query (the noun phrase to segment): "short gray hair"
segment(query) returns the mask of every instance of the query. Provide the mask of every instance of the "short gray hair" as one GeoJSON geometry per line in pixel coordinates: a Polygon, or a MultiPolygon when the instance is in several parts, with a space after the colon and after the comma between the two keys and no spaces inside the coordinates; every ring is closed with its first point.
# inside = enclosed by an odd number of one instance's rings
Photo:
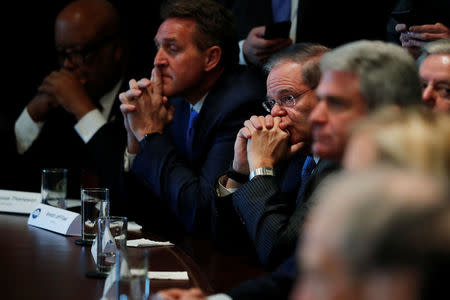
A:
{"type": "Polygon", "coordinates": [[[440,39],[442,40],[438,40],[425,44],[422,50],[422,53],[417,60],[419,67],[422,64],[426,57],[433,54],[450,54],[450,39],[440,39]]]}
{"type": "Polygon", "coordinates": [[[316,88],[320,80],[321,74],[319,66],[319,58],[331,49],[328,48],[320,44],[310,43],[297,43],[286,48],[272,56],[269,60],[263,67],[267,74],[276,66],[289,62],[297,63],[302,65],[302,81],[312,89],[316,88]]]}
{"type": "Polygon", "coordinates": [[[341,71],[356,75],[360,81],[360,92],[366,101],[367,106],[369,110],[374,110],[382,106],[390,104],[395,104],[402,107],[421,103],[421,85],[417,67],[413,57],[408,54],[406,50],[395,44],[379,41],[360,40],[339,46],[325,55],[321,60],[320,67],[323,74],[326,71],[341,71]]]}

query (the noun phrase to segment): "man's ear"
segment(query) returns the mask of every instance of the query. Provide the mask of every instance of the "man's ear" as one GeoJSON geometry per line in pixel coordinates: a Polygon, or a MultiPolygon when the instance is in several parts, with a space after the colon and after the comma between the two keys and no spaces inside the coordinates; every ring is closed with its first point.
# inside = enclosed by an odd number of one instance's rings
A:
{"type": "Polygon", "coordinates": [[[218,46],[212,46],[206,50],[205,63],[204,69],[205,71],[209,71],[215,68],[218,64],[221,58],[222,54],[222,49],[218,46]]]}

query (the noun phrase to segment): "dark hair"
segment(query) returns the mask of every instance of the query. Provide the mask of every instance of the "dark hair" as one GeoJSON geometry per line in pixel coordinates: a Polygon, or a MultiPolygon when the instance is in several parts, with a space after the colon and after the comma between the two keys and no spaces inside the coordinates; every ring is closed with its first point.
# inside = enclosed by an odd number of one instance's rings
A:
{"type": "Polygon", "coordinates": [[[321,77],[321,73],[319,65],[320,57],[329,51],[330,49],[320,44],[310,43],[298,43],[288,47],[273,55],[264,66],[264,70],[268,73],[276,66],[285,62],[290,62],[302,64],[302,81],[312,89],[316,88],[319,83],[321,77]]]}
{"type": "Polygon", "coordinates": [[[212,0],[167,0],[161,7],[161,16],[163,20],[171,18],[190,18],[195,20],[197,30],[194,36],[194,42],[201,51],[213,46],[219,46],[223,52],[219,63],[224,66],[237,65],[239,60],[239,53],[237,29],[236,23],[233,15],[231,11],[227,9],[222,5],[212,0]]]}

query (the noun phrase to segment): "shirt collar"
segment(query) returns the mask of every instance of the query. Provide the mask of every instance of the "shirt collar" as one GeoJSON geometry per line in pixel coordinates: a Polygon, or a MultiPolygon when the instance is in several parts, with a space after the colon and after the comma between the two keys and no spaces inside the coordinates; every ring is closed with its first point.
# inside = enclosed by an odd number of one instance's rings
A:
{"type": "Polygon", "coordinates": [[[208,93],[207,93],[196,103],[195,104],[195,105],[190,104],[190,108],[195,110],[198,113],[200,113],[200,111],[204,103],[206,96],[207,98],[208,93]]]}

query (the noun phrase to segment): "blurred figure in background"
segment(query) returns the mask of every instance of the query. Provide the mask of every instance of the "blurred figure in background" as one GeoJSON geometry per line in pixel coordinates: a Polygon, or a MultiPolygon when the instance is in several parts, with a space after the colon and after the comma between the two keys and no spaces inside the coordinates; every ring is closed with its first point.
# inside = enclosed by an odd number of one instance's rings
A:
{"type": "Polygon", "coordinates": [[[418,108],[413,108],[405,110],[386,108],[369,117],[356,125],[352,132],[344,158],[344,167],[351,169],[364,169],[380,163],[387,163],[412,170],[419,171],[442,178],[450,179],[450,116],[446,114],[437,114],[418,108]]]}
{"type": "Polygon", "coordinates": [[[426,44],[423,48],[422,54],[418,59],[420,76],[422,80],[423,91],[422,96],[423,103],[435,112],[439,112],[450,113],[450,38],[447,39],[439,40],[426,44]]]}
{"type": "Polygon", "coordinates": [[[336,48],[323,56],[320,63],[322,75],[317,91],[319,102],[309,116],[312,124],[313,141],[312,148],[316,156],[341,162],[344,153],[351,127],[355,122],[384,106],[395,106],[400,108],[420,104],[421,92],[420,82],[415,61],[405,50],[394,44],[378,41],[357,41],[336,48]]]}
{"type": "Polygon", "coordinates": [[[298,252],[300,264],[300,274],[291,299],[339,300],[386,299],[404,300],[419,299],[447,299],[450,295],[446,283],[450,273],[450,209],[448,183],[422,174],[389,167],[353,173],[342,173],[335,177],[329,177],[314,197],[315,205],[311,213],[303,235],[304,239],[298,252]]]}

